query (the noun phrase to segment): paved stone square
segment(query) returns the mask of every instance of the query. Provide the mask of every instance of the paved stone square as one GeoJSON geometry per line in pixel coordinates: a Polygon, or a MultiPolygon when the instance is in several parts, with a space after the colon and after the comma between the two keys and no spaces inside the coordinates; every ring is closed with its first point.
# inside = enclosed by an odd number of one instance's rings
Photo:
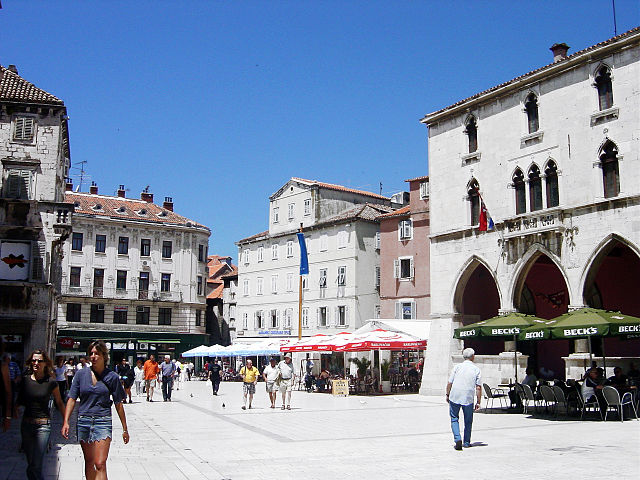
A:
{"type": "MultiPolygon", "coordinates": [[[[182,385],[174,394],[172,403],[164,403],[158,391],[152,404],[134,396],[134,404],[126,405],[131,441],[129,445],[122,444],[120,422],[114,417],[114,437],[108,462],[109,478],[113,480],[172,479],[270,479],[303,478],[307,479],[350,478],[356,479],[455,478],[491,478],[497,475],[517,475],[521,478],[563,479],[586,475],[592,478],[636,479],[639,469],[640,421],[587,421],[510,413],[481,413],[474,416],[473,447],[459,452],[454,450],[446,403],[439,397],[426,397],[415,394],[372,397],[334,397],[330,395],[293,392],[293,410],[270,409],[263,382],[258,385],[253,409],[242,412],[242,383],[222,383],[219,396],[212,396],[209,382],[193,381],[182,385]]],[[[55,416],[51,450],[46,459],[46,479],[83,479],[83,463],[80,446],[59,436],[60,418],[55,416]]],[[[25,461],[18,451],[19,422],[13,422],[11,432],[0,435],[0,479],[24,480],[25,461]]]]}

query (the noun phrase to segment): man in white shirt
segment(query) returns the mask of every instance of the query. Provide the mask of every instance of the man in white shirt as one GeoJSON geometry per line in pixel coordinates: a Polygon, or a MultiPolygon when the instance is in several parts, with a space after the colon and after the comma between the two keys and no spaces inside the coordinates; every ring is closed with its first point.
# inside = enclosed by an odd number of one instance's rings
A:
{"type": "Polygon", "coordinates": [[[263,372],[263,377],[266,383],[266,390],[269,396],[271,403],[270,408],[275,408],[276,398],[278,387],[278,380],[280,375],[280,371],[276,364],[276,359],[272,357],[270,360],[270,364],[266,366],[263,372]]]}
{"type": "Polygon", "coordinates": [[[291,354],[287,353],[285,356],[284,360],[279,362],[278,367],[280,374],[280,386],[279,386],[282,396],[282,410],[286,409],[291,410],[291,396],[294,377],[294,372],[291,354]]]}
{"type": "Polygon", "coordinates": [[[454,448],[461,451],[463,447],[470,447],[471,434],[473,417],[473,411],[479,409],[482,395],[481,373],[479,368],[473,364],[475,351],[471,348],[467,348],[463,350],[464,363],[456,365],[453,369],[446,388],[446,399],[449,404],[449,409],[451,420],[451,426],[454,437],[455,444],[454,448]],[[459,424],[459,412],[461,407],[464,415],[464,444],[461,438],[459,424]],[[474,405],[474,396],[478,398],[474,405]]]}

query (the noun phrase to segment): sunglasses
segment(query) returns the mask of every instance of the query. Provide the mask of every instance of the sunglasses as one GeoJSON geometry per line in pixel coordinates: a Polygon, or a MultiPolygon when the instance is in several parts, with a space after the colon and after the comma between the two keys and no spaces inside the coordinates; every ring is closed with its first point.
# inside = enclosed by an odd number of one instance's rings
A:
{"type": "Polygon", "coordinates": [[[44,363],[44,360],[42,359],[32,359],[31,362],[34,363],[44,363]]]}

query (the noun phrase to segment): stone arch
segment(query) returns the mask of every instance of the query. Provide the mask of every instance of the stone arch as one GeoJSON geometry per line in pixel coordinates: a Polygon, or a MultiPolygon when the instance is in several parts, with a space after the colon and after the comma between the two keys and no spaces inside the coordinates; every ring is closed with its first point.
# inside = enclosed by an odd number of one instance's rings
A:
{"type": "Polygon", "coordinates": [[[470,278],[473,273],[479,266],[483,266],[488,271],[492,278],[498,292],[499,302],[501,306],[503,304],[502,299],[503,297],[495,273],[487,262],[477,255],[471,255],[461,267],[457,274],[451,289],[450,298],[452,298],[452,310],[457,314],[461,314],[464,291],[470,278]]]}

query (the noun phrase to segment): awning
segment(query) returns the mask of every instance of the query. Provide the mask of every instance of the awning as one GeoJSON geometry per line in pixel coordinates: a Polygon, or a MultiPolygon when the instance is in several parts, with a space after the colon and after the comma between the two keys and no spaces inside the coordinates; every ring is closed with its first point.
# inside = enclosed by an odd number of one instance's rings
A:
{"type": "Polygon", "coordinates": [[[381,329],[408,334],[419,338],[423,340],[428,340],[430,331],[431,322],[427,320],[418,320],[382,319],[371,319],[365,324],[353,333],[363,333],[381,329]]]}

